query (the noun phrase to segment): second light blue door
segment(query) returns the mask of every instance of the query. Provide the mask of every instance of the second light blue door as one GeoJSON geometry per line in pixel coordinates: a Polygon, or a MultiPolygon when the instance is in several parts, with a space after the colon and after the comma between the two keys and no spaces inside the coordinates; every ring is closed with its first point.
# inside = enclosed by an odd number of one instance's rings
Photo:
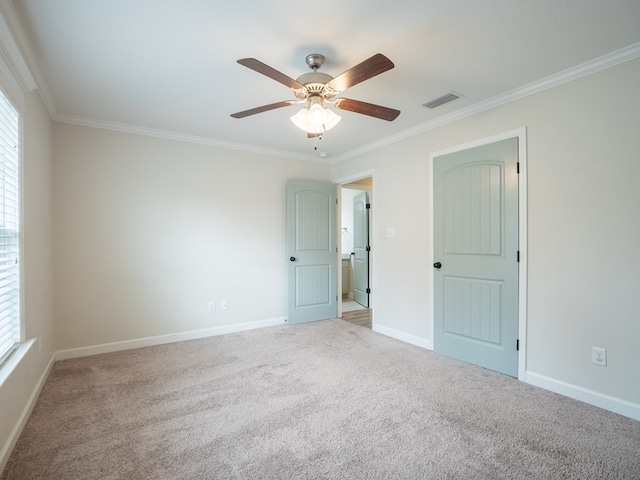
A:
{"type": "Polygon", "coordinates": [[[354,300],[365,307],[369,307],[369,213],[368,192],[363,192],[354,197],[353,201],[354,225],[354,233],[353,237],[354,241],[354,300]]]}
{"type": "Polygon", "coordinates": [[[333,318],[337,316],[337,293],[336,186],[330,183],[302,180],[288,180],[287,185],[287,239],[288,295],[287,323],[298,323],[333,318]]]}
{"type": "Polygon", "coordinates": [[[517,341],[518,337],[518,210],[517,137],[502,141],[434,158],[434,335],[434,351],[516,377],[518,369],[517,341]]]}

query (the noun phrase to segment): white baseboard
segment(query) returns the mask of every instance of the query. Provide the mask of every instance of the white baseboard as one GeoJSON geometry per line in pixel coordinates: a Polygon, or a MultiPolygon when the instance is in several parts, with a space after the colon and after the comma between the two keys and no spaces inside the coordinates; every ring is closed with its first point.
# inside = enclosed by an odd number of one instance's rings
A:
{"type": "Polygon", "coordinates": [[[221,326],[198,330],[170,334],[151,337],[147,337],[123,341],[84,347],[56,351],[55,360],[61,360],[132,349],[203,338],[267,327],[286,324],[286,317],[277,318],[231,325],[221,326]]]}
{"type": "Polygon", "coordinates": [[[433,350],[433,346],[431,341],[429,340],[387,327],[375,324],[371,327],[373,331],[392,338],[426,349],[433,350]]]}
{"type": "Polygon", "coordinates": [[[20,415],[5,444],[0,451],[0,475],[1,475],[18,440],[25,426],[38,399],[42,389],[55,363],[55,352],[51,358],[47,366],[40,377],[27,401],[25,406],[20,415]]]}
{"type": "Polygon", "coordinates": [[[636,420],[640,421],[640,405],[571,384],[542,375],[527,371],[525,375],[525,382],[538,387],[593,405],[636,420]]]}

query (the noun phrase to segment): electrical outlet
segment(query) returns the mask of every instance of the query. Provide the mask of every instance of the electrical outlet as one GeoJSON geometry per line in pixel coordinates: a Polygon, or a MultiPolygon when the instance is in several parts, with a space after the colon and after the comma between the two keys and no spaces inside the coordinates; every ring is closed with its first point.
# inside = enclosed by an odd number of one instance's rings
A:
{"type": "Polygon", "coordinates": [[[228,300],[221,300],[220,303],[220,309],[223,310],[228,310],[229,307],[228,300]]]}
{"type": "Polygon", "coordinates": [[[215,312],[215,301],[214,303],[213,301],[208,303],[208,312],[215,312]]]}
{"type": "Polygon", "coordinates": [[[607,354],[606,349],[597,347],[592,347],[592,363],[597,364],[595,365],[606,366],[607,364],[607,354]]]}

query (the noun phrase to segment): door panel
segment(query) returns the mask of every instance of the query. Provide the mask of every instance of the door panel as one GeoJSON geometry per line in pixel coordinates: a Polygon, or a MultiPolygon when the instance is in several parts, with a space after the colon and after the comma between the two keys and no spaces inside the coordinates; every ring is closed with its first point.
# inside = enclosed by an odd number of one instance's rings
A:
{"type": "Polygon", "coordinates": [[[336,242],[336,186],[330,183],[301,180],[288,180],[287,185],[287,234],[288,266],[288,298],[287,321],[291,324],[331,318],[335,318],[337,313],[337,276],[336,267],[337,263],[336,242]]]}
{"type": "Polygon", "coordinates": [[[309,265],[311,266],[298,265],[295,269],[296,293],[296,309],[304,306],[325,305],[330,304],[331,286],[330,278],[331,272],[331,268],[326,265],[309,265]]]}
{"type": "Polygon", "coordinates": [[[502,184],[503,172],[503,165],[499,163],[481,163],[469,165],[463,165],[443,173],[444,206],[444,249],[447,254],[457,254],[500,255],[502,251],[503,226],[501,221],[503,188],[502,184]]]}
{"type": "Polygon", "coordinates": [[[354,284],[354,300],[365,307],[369,308],[369,253],[368,249],[369,245],[368,204],[368,195],[366,191],[354,197],[353,201],[354,217],[354,284]]]}
{"type": "Polygon", "coordinates": [[[444,280],[443,290],[444,294],[444,311],[448,313],[444,317],[444,331],[449,334],[453,334],[492,345],[499,345],[501,340],[501,318],[502,290],[503,282],[469,278],[458,278],[446,276],[444,280]]]}
{"type": "Polygon", "coordinates": [[[517,139],[515,138],[434,158],[434,259],[442,265],[434,273],[434,351],[513,376],[517,376],[518,296],[518,216],[517,139]]]}

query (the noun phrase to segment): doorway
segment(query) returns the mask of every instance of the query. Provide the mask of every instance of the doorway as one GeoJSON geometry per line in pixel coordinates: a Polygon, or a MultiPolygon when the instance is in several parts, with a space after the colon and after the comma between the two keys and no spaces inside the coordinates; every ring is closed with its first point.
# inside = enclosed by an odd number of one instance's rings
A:
{"type": "Polygon", "coordinates": [[[373,188],[373,176],[367,176],[341,184],[341,217],[340,230],[342,286],[341,304],[342,320],[372,329],[373,318],[371,284],[372,276],[370,249],[371,241],[371,211],[373,188]]]}

